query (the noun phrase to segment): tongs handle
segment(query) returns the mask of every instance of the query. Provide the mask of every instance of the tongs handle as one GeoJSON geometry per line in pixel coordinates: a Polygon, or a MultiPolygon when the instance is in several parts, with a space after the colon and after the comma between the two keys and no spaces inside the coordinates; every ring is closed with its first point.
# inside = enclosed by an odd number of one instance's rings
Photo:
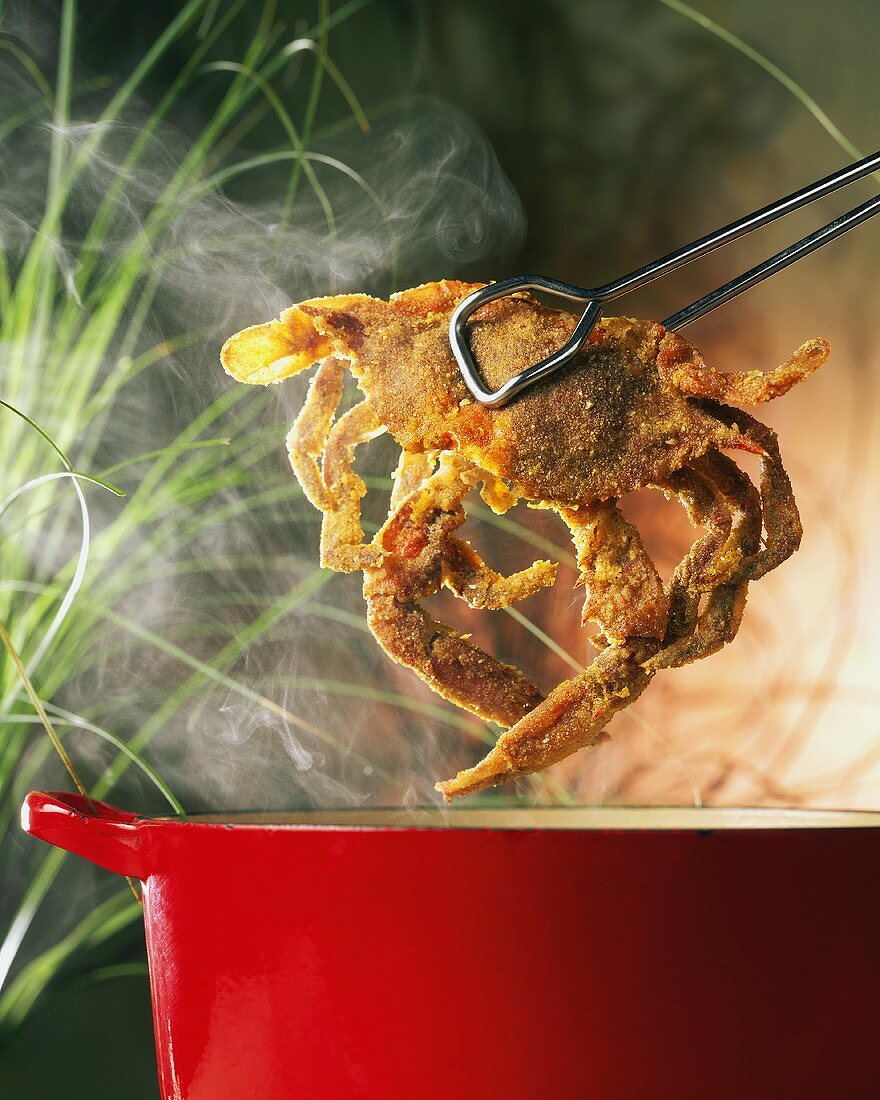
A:
{"type": "Polygon", "coordinates": [[[799,259],[807,255],[866,221],[880,210],[880,194],[847,212],[737,277],[667,318],[662,322],[667,329],[675,331],[684,327],[757,284],[789,266],[799,259]]]}
{"type": "MultiPolygon", "coordinates": [[[[476,401],[493,408],[506,404],[513,396],[570,362],[584,344],[603,311],[603,303],[642,286],[800,208],[880,169],[880,151],[735,221],[616,280],[591,289],[537,275],[515,276],[486,286],[465,298],[454,311],[450,323],[450,343],[463,378],[476,401]],[[487,389],[472,354],[467,335],[467,321],[484,303],[530,289],[585,305],[573,335],[557,352],[520,372],[494,392],[487,389]]],[[[667,318],[663,323],[667,329],[678,330],[873,216],[880,208],[880,196],[874,197],[667,318]]]]}

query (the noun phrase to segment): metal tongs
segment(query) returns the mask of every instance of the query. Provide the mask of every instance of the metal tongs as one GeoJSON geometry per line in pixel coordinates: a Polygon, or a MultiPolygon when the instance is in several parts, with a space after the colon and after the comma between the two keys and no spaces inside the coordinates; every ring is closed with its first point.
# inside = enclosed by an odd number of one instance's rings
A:
{"type": "MultiPolygon", "coordinates": [[[[503,406],[519,393],[569,363],[576,356],[602,314],[604,303],[646,284],[863,177],[880,168],[880,151],[842,169],[616,280],[591,289],[538,275],[515,276],[492,283],[465,298],[454,311],[450,323],[450,343],[465,383],[476,401],[493,408],[503,406]],[[467,332],[467,320],[485,303],[522,291],[537,291],[583,305],[583,312],[570,338],[558,351],[514,376],[493,392],[487,389],[470,347],[467,332]]],[[[880,194],[858,206],[665,319],[662,323],[667,330],[677,331],[870,218],[880,210],[880,194]]]]}

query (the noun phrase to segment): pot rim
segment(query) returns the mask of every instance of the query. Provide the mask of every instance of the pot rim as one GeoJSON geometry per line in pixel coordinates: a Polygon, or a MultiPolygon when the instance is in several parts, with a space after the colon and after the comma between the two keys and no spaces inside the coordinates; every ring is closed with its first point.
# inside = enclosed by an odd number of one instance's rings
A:
{"type": "Polygon", "coordinates": [[[587,831],[729,831],[880,828],[880,811],[757,807],[607,806],[595,807],[485,807],[447,808],[443,807],[352,809],[282,812],[211,813],[190,815],[185,823],[177,818],[140,818],[144,822],[252,828],[399,830],[414,829],[528,831],[552,830],[587,831]]]}

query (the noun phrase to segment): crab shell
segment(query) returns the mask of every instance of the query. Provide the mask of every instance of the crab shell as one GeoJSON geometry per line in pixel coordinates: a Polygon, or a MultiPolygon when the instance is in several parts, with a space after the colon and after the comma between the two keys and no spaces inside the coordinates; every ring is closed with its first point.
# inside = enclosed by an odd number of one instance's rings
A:
{"type": "MultiPolygon", "coordinates": [[[[533,772],[602,741],[609,718],[638,697],[658,670],[690,663],[718,650],[736,635],[749,584],[794,553],[802,536],[798,512],[773,431],[734,406],[765,401],[784,393],[825,361],[828,345],[810,340],[774,371],[722,374],[705,365],[697,349],[656,323],[617,318],[602,322],[571,364],[499,409],[488,409],[471,399],[450,349],[451,312],[475,285],[444,280],[406,291],[385,302],[361,294],[309,300],[232,337],[221,351],[224,368],[238,380],[266,386],[320,363],[287,440],[291,463],[306,497],[322,512],[321,562],[340,572],[363,572],[368,625],[384,651],[458,706],[508,727],[485,759],[436,787],[447,800],[533,772]],[[582,618],[599,623],[599,654],[585,671],[558,685],[546,698],[521,670],[492,656],[420,606],[443,586],[475,608],[504,608],[554,583],[556,563],[540,561],[508,577],[494,571],[457,532],[466,521],[465,498],[479,481],[487,504],[502,512],[523,496],[555,510],[569,527],[586,596],[582,618]],[[617,507],[616,497],[650,484],[682,502],[694,526],[704,530],[664,585],[636,530],[617,507]],[[387,520],[371,541],[365,542],[359,504],[367,489],[353,467],[355,448],[387,429],[402,449],[387,520]],[[761,456],[760,491],[725,454],[723,448],[743,448],[761,456]],[[337,417],[347,361],[366,399],[337,417]]],[[[523,295],[490,302],[471,318],[470,340],[485,379],[493,389],[568,341],[575,319],[523,295]]]]}
{"type": "MultiPolygon", "coordinates": [[[[603,319],[573,362],[498,410],[474,402],[464,383],[449,344],[449,320],[457,304],[480,285],[445,280],[402,292],[387,302],[360,294],[313,299],[287,309],[278,320],[239,332],[223,349],[223,363],[230,374],[249,383],[274,383],[331,356],[347,359],[360,387],[386,428],[404,450],[411,452],[457,451],[491,474],[508,480],[518,496],[572,506],[615,497],[664,479],[712,447],[741,446],[737,425],[717,421],[696,397],[725,398],[725,376],[706,367],[695,347],[659,324],[622,317],[603,319]]],[[[558,349],[572,333],[577,318],[522,295],[490,302],[474,315],[470,328],[471,348],[491,389],[558,349]]],[[[781,368],[770,395],[775,397],[822,363],[829,352],[824,341],[814,340],[799,349],[797,370],[781,368]]],[[[765,388],[768,376],[753,372],[765,388]]]]}

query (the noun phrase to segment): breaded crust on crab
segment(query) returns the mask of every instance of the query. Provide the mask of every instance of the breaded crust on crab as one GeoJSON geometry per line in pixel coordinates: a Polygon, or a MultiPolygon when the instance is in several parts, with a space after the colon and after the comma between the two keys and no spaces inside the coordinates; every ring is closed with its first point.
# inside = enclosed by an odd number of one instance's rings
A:
{"type": "MultiPolygon", "coordinates": [[[[509,727],[485,759],[437,787],[448,800],[539,770],[603,739],[609,718],[639,696],[659,669],[686,664],[714,652],[736,635],[750,582],[783,562],[799,545],[802,527],[774,432],[735,406],[775,399],[817,369],[829,355],[825,340],[810,340],[774,371],[724,374],[708,366],[696,348],[654,321],[604,318],[573,362],[497,410],[472,400],[452,355],[448,334],[451,312],[477,285],[443,280],[400,293],[385,301],[358,294],[309,300],[232,337],[221,352],[225,368],[238,380],[267,385],[321,363],[287,440],[291,463],[307,497],[322,513],[321,560],[329,569],[363,572],[368,624],[389,657],[411,668],[437,692],[465,709],[509,727]],[[584,672],[559,685],[546,698],[520,670],[495,658],[423,610],[420,602],[444,586],[475,608],[500,609],[555,582],[556,563],[540,561],[509,578],[494,572],[457,533],[465,521],[464,499],[477,485],[486,503],[500,513],[523,498],[556,511],[570,529],[586,594],[582,618],[599,623],[599,654],[584,672]],[[617,509],[618,497],[648,485],[681,502],[694,525],[704,531],[664,586],[633,525],[617,509]],[[367,488],[352,466],[355,448],[387,430],[403,449],[387,522],[371,541],[364,540],[359,504],[367,488]],[[726,457],[723,449],[742,449],[761,456],[760,490],[726,457]],[[364,395],[363,402],[336,418],[348,366],[364,395]]],[[[471,318],[470,340],[484,379],[492,389],[561,346],[573,332],[575,318],[523,294],[488,303],[471,318]]]]}

